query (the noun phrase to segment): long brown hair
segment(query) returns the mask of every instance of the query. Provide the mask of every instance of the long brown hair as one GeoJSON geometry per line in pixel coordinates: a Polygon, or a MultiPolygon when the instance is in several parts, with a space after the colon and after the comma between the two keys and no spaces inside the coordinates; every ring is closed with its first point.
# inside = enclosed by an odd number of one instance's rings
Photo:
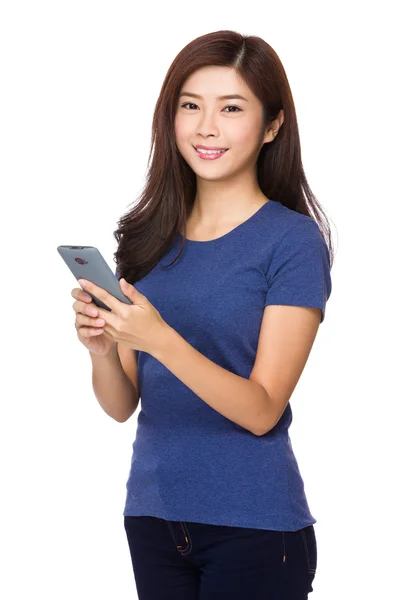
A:
{"type": "MultiPolygon", "coordinates": [[[[284,121],[278,133],[272,142],[264,144],[257,159],[257,179],[262,193],[271,200],[277,200],[290,209],[315,219],[328,246],[331,266],[334,258],[329,222],[323,210],[308,185],[302,165],[299,134],[294,103],[286,74],[281,61],[271,46],[260,37],[242,35],[234,31],[222,30],[198,37],[183,48],[175,58],[167,72],[155,108],[152,125],[152,136],[145,187],[133,208],[120,218],[114,235],[118,243],[118,248],[114,255],[117,266],[117,276],[133,283],[145,276],[167,252],[179,231],[186,232],[186,225],[196,195],[196,175],[180,153],[176,145],[174,123],[181,88],[186,79],[197,69],[207,66],[223,66],[234,68],[263,105],[264,129],[276,118],[280,110],[284,109],[284,121]],[[150,159],[154,148],[154,153],[150,167],[150,159]]],[[[170,265],[178,259],[184,248],[183,237],[180,251],[170,265]]]]}

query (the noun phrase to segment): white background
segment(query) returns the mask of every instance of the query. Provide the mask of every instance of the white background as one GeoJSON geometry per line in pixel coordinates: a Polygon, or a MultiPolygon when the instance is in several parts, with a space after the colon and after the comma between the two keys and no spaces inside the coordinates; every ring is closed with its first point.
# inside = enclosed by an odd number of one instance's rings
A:
{"type": "Polygon", "coordinates": [[[337,256],[332,271],[332,293],[311,356],[291,401],[294,417],[290,433],[313,515],[317,518],[318,568],[310,600],[413,598],[417,590],[418,541],[416,480],[418,455],[416,409],[419,397],[416,375],[418,357],[417,260],[417,143],[418,127],[417,64],[415,60],[413,2],[259,2],[246,7],[242,2],[153,3],[88,1],[21,2],[2,2],[0,16],[1,103],[0,170],[2,280],[1,307],[1,426],[0,596],[6,600],[36,598],[60,600],[137,599],[122,513],[138,412],[123,425],[104,414],[92,391],[89,352],[77,341],[70,291],[78,285],[55,248],[60,244],[96,245],[113,268],[116,222],[142,190],[149,150],[152,115],[164,76],[176,54],[195,37],[221,28],[261,36],[276,50],[285,68],[296,105],[304,167],[310,186],[330,218],[337,256]]]}

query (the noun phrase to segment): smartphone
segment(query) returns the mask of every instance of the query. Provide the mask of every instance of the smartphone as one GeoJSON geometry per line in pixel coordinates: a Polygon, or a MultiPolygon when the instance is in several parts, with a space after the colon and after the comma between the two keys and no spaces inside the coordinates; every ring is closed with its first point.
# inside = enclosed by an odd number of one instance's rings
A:
{"type": "MultiPolygon", "coordinates": [[[[133,304],[131,300],[121,291],[120,285],[117,277],[114,273],[97,248],[92,246],[78,246],[62,245],[57,247],[57,250],[77,280],[83,278],[91,282],[104,289],[113,296],[122,302],[129,304],[133,304]]],[[[91,296],[97,306],[106,310],[111,311],[112,310],[89,291],[83,290],[91,296]]]]}

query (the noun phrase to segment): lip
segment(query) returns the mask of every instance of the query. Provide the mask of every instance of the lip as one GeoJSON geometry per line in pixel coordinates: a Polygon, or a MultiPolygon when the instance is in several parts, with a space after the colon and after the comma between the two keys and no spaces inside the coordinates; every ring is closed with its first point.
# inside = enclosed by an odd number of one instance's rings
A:
{"type": "Polygon", "coordinates": [[[220,159],[221,157],[225,155],[228,150],[228,148],[224,149],[221,149],[225,151],[219,153],[213,154],[208,154],[200,153],[198,149],[194,147],[196,153],[200,160],[208,161],[212,161],[220,159]]]}

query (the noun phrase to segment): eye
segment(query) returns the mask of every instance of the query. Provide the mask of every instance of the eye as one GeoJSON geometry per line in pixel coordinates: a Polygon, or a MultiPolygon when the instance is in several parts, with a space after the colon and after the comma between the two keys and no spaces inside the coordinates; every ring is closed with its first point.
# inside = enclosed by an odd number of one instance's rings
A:
{"type": "MultiPolygon", "coordinates": [[[[228,105],[230,106],[226,106],[223,110],[224,110],[227,108],[233,108],[238,110],[236,111],[242,111],[242,109],[237,106],[233,105],[228,105]]],[[[181,107],[185,107],[185,109],[187,105],[193,106],[197,106],[198,105],[188,102],[183,104],[182,103],[181,107]]],[[[237,112],[235,111],[227,111],[230,112],[237,112]]]]}
{"type": "MultiPolygon", "coordinates": [[[[231,105],[224,108],[234,108],[238,110],[239,111],[243,110],[237,106],[233,105],[231,105]]],[[[230,112],[232,111],[227,111],[230,112]]],[[[235,112],[234,110],[233,112],[235,112]]]]}

